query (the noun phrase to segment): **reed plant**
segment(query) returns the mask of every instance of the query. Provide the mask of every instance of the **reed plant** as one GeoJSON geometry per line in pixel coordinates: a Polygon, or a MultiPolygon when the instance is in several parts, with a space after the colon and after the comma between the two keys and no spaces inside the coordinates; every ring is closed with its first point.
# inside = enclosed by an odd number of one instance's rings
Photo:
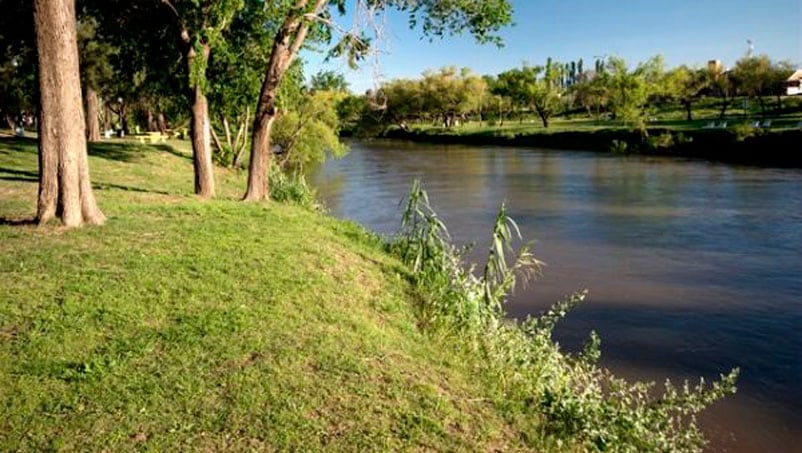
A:
{"type": "Polygon", "coordinates": [[[532,255],[528,243],[515,251],[513,245],[522,235],[502,204],[494,222],[490,250],[481,275],[476,275],[476,265],[463,262],[467,248],[453,245],[446,226],[438,217],[420,183],[416,179],[407,197],[399,233],[389,247],[409,267],[414,285],[419,294],[420,323],[430,332],[446,333],[453,349],[462,351],[496,404],[517,425],[529,426],[528,441],[541,451],[699,452],[704,448],[705,440],[695,417],[712,403],[735,392],[738,369],[734,369],[708,386],[702,378],[696,386],[686,382],[679,388],[667,380],[661,389],[652,382],[627,382],[600,365],[600,338],[593,332],[582,351],[572,354],[563,350],[552,338],[554,328],[573,308],[585,300],[587,291],[575,293],[558,302],[542,315],[519,322],[505,317],[504,304],[519,280],[530,281],[541,272],[543,264],[532,255]]]}

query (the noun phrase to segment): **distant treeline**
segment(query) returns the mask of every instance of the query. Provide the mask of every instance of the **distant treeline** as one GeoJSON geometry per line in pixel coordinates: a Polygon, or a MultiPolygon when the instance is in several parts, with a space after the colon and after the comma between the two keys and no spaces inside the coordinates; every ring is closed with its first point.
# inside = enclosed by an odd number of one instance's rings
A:
{"type": "Polygon", "coordinates": [[[545,128],[554,116],[568,114],[592,118],[616,120],[638,130],[644,130],[655,115],[667,110],[679,111],[684,119],[693,121],[695,108],[703,98],[707,106],[714,106],[717,116],[723,119],[736,104],[736,99],[751,100],[750,114],[759,115],[776,115],[784,113],[783,97],[786,93],[786,80],[795,72],[792,64],[785,61],[774,61],[766,55],[742,57],[730,70],[715,62],[699,69],[683,65],[667,70],[662,57],[656,56],[631,68],[622,58],[614,57],[595,61],[592,69],[586,69],[583,60],[562,63],[549,59],[542,65],[525,65],[493,75],[479,75],[466,68],[447,67],[424,72],[420,78],[391,80],[361,96],[355,96],[341,104],[340,113],[346,128],[370,134],[396,127],[406,131],[414,124],[427,124],[451,128],[469,120],[502,126],[508,121],[535,114],[545,128]]]}

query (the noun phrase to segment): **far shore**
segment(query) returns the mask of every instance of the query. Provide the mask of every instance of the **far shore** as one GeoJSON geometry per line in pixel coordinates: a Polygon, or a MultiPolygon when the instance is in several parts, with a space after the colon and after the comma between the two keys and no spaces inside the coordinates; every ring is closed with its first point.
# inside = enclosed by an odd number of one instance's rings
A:
{"type": "Polygon", "coordinates": [[[545,129],[518,132],[498,130],[482,130],[468,131],[457,129],[412,129],[408,130],[394,129],[384,134],[385,138],[444,144],[519,146],[612,153],[672,156],[703,159],[737,164],[791,168],[802,168],[802,154],[799,150],[799,145],[802,141],[802,129],[791,129],[771,130],[757,129],[739,137],[738,131],[732,129],[706,128],[691,130],[679,130],[672,128],[655,127],[647,129],[645,137],[641,132],[622,128],[607,128],[588,130],[565,130],[549,131],[545,129]]]}

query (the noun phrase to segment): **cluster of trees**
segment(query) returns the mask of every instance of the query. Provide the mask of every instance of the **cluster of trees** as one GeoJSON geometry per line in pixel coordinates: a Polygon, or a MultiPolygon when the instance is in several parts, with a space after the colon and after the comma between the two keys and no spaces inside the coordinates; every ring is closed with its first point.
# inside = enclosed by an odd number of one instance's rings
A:
{"type": "Polygon", "coordinates": [[[735,97],[753,98],[765,115],[769,109],[767,97],[776,96],[777,107],[782,109],[782,96],[785,91],[784,81],[794,72],[789,62],[774,62],[767,56],[744,56],[730,71],[714,64],[703,68],[692,68],[685,65],[666,70],[662,57],[656,56],[631,68],[622,58],[612,57],[596,61],[594,69],[585,71],[582,59],[564,64],[548,59],[544,65],[526,65],[489,76],[479,76],[467,69],[458,70],[452,67],[425,72],[421,78],[388,81],[375,93],[369,92],[366,96],[364,115],[373,123],[396,126],[407,129],[411,123],[420,122],[452,127],[469,118],[481,122],[489,118],[502,125],[512,115],[536,114],[544,127],[548,127],[550,119],[555,115],[585,113],[588,117],[618,119],[644,132],[649,118],[660,108],[682,106],[688,120],[693,120],[693,106],[702,96],[719,99],[720,117],[725,116],[735,97]]]}
{"type": "MultiPolygon", "coordinates": [[[[123,130],[129,126],[132,113],[150,129],[162,129],[188,118],[193,154],[196,193],[203,198],[214,197],[213,161],[238,166],[249,151],[247,200],[258,201],[267,199],[273,125],[283,143],[282,164],[302,163],[300,150],[336,141],[333,116],[323,111],[339,102],[338,95],[304,89],[302,69],[296,58],[303,47],[311,42],[330,46],[330,53],[356,63],[368,53],[370,39],[360,27],[346,31],[336,21],[350,8],[370,16],[389,9],[402,10],[430,39],[467,31],[480,42],[500,42],[495,32],[511,20],[512,9],[508,0],[477,1],[397,0],[279,0],[267,2],[260,0],[77,0],[56,0],[4,1],[0,23],[0,80],[0,112],[12,125],[26,116],[37,116],[40,141],[40,185],[38,222],[58,217],[68,226],[104,222],[92,196],[86,154],[86,138],[98,139],[102,123],[116,121],[123,130]],[[212,139],[217,145],[219,157],[213,160],[212,139]]],[[[327,84],[323,77],[315,83],[327,84]]]]}

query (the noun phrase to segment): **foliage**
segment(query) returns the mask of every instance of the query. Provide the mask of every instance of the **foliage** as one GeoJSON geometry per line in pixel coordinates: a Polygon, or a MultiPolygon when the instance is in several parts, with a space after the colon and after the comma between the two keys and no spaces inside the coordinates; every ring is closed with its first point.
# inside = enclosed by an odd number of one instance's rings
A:
{"type": "Polygon", "coordinates": [[[273,143],[280,148],[279,166],[283,168],[288,167],[301,172],[313,165],[325,161],[327,154],[337,158],[342,157],[347,152],[347,148],[338,138],[339,120],[337,113],[337,105],[344,96],[342,92],[326,91],[316,91],[305,95],[304,100],[293,109],[281,114],[273,127],[272,138],[273,143]]]}
{"type": "Polygon", "coordinates": [[[310,91],[327,91],[348,92],[348,84],[345,79],[344,75],[329,70],[327,71],[320,71],[312,76],[310,83],[310,91]]]}
{"type": "Polygon", "coordinates": [[[762,129],[756,127],[752,124],[748,123],[739,123],[735,125],[729,130],[733,134],[737,142],[741,142],[751,137],[759,135],[762,133],[762,129]]]}
{"type": "Polygon", "coordinates": [[[679,388],[666,381],[662,395],[655,397],[656,389],[652,383],[629,383],[598,366],[600,341],[594,333],[580,355],[563,353],[551,337],[555,324],[586,297],[585,292],[575,294],[557,303],[542,316],[519,323],[503,319],[503,303],[519,275],[538,271],[541,265],[524,246],[511,266],[505,257],[518,228],[507,216],[503,204],[494,224],[490,255],[482,277],[478,279],[462,261],[464,251],[451,244],[446,227],[438,218],[419,182],[415,180],[408,196],[399,236],[390,246],[411,269],[415,285],[422,297],[420,311],[424,327],[449,332],[454,338],[454,347],[466,350],[477,369],[477,377],[495,393],[499,406],[520,416],[536,418],[542,422],[530,436],[538,449],[552,451],[651,451],[700,452],[705,443],[694,416],[718,399],[734,393],[738,370],[734,370],[707,387],[702,379],[696,387],[687,384],[679,388]]]}
{"type": "Polygon", "coordinates": [[[270,171],[269,176],[271,181],[270,192],[271,199],[278,202],[287,203],[303,207],[309,209],[319,209],[320,207],[315,198],[315,191],[308,185],[303,174],[296,172],[289,174],[281,169],[274,161],[271,161],[270,171]]]}
{"type": "Polygon", "coordinates": [[[621,140],[615,139],[610,144],[609,148],[611,153],[618,154],[624,154],[628,153],[629,149],[629,144],[625,140],[621,140]]]}

